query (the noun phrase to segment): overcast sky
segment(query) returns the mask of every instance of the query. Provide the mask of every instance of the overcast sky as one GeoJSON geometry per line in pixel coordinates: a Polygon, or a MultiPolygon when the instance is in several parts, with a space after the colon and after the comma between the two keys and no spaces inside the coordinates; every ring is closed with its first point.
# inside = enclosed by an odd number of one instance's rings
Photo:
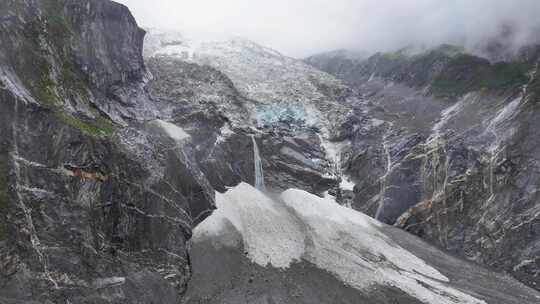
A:
{"type": "Polygon", "coordinates": [[[412,44],[424,44],[433,45],[445,42],[473,45],[486,38],[494,36],[505,23],[516,28],[518,34],[513,38],[518,45],[523,43],[540,30],[540,0],[270,0],[116,0],[130,7],[140,26],[182,30],[190,32],[221,32],[243,36],[293,57],[303,57],[316,53],[335,49],[346,48],[373,51],[386,51],[412,44]]]}

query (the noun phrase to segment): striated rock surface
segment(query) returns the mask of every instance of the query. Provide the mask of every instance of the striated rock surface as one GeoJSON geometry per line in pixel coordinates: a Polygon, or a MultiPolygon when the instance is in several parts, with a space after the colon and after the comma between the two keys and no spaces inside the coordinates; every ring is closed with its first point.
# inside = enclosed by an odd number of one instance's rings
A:
{"type": "MultiPolygon", "coordinates": [[[[355,208],[413,232],[481,262],[507,270],[532,286],[537,275],[535,220],[535,132],[534,123],[539,89],[537,73],[521,75],[536,63],[536,49],[523,50],[519,67],[499,66],[476,58],[464,67],[452,51],[438,51],[433,69],[420,59],[410,62],[403,55],[379,66],[371,58],[351,90],[352,77],[335,76],[241,38],[196,41],[178,34],[141,30],[126,7],[107,0],[8,0],[0,2],[0,268],[0,303],[241,303],[255,300],[270,303],[334,303],[337,296],[346,304],[362,300],[371,303],[535,303],[539,293],[510,279],[446,255],[402,231],[388,227],[335,203],[355,208]],[[457,92],[444,85],[448,79],[453,81],[472,71],[511,73],[516,77],[500,86],[499,73],[487,82],[472,76],[473,86],[460,85],[457,92]],[[245,183],[255,184],[255,159],[260,160],[257,179],[264,177],[268,194],[259,193],[245,183]],[[433,76],[442,81],[442,90],[425,89],[434,86],[433,76]],[[212,234],[201,237],[217,219],[212,234]],[[468,287],[467,276],[475,277],[468,287]]],[[[346,55],[356,64],[359,57],[346,55]]]]}
{"type": "Polygon", "coordinates": [[[356,181],[354,207],[382,220],[416,234],[433,243],[469,259],[512,274],[530,286],[539,288],[540,253],[538,232],[539,218],[536,196],[538,154],[534,152],[537,140],[533,139],[537,112],[538,90],[538,52],[536,47],[526,47],[508,61],[495,63],[465,53],[461,49],[447,45],[415,55],[408,55],[402,52],[390,54],[377,54],[365,60],[353,60],[333,55],[319,55],[306,60],[346,81],[364,98],[357,106],[357,113],[365,113],[350,124],[365,126],[367,118],[380,120],[377,127],[368,131],[361,127],[350,135],[352,144],[346,162],[346,172],[356,181]]]}
{"type": "Polygon", "coordinates": [[[191,229],[214,209],[214,191],[198,167],[193,146],[190,141],[177,136],[180,127],[156,119],[158,107],[145,91],[147,73],[142,57],[143,32],[137,25],[126,7],[106,0],[71,1],[67,0],[18,1],[2,1],[0,8],[0,201],[0,303],[148,303],[157,300],[161,303],[178,303],[190,275],[189,259],[186,250],[186,242],[191,236],[191,229]]]}

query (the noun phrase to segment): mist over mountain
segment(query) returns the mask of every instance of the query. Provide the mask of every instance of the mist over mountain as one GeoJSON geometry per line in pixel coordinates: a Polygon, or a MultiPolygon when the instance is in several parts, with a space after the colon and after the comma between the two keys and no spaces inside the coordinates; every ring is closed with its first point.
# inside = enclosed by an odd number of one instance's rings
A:
{"type": "Polygon", "coordinates": [[[354,49],[374,53],[380,51],[393,51],[410,45],[430,47],[443,43],[458,44],[473,50],[501,41],[509,50],[513,51],[524,45],[537,42],[540,23],[537,13],[540,9],[540,2],[533,0],[508,1],[504,0],[458,0],[454,1],[416,0],[395,1],[391,0],[338,0],[334,1],[314,0],[289,1],[285,0],[267,1],[234,0],[230,1],[204,0],[200,1],[170,0],[156,1],[134,0],[119,0],[128,5],[142,26],[199,32],[209,31],[230,33],[241,36],[278,50],[287,55],[299,58],[334,49],[354,49]]]}

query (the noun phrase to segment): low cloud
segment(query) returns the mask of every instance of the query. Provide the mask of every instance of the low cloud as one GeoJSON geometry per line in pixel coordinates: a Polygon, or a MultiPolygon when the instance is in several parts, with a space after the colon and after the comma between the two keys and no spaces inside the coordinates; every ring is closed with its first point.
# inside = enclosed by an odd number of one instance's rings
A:
{"type": "Polygon", "coordinates": [[[393,50],[410,45],[432,46],[442,43],[458,44],[471,48],[491,42],[496,38],[512,49],[538,40],[540,33],[540,1],[536,0],[334,0],[278,0],[270,1],[248,0],[152,0],[118,0],[131,9],[141,26],[145,26],[181,30],[191,32],[222,32],[245,37],[294,57],[303,57],[316,53],[335,49],[346,48],[372,52],[393,50]]]}

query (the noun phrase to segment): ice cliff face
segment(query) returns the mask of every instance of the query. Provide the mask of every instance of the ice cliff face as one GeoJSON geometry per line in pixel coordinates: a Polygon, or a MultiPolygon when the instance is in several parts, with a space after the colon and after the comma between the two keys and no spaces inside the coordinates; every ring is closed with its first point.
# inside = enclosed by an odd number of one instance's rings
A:
{"type": "Polygon", "coordinates": [[[164,34],[151,29],[146,39],[146,55],[152,57],[172,57],[202,65],[208,65],[222,72],[228,76],[242,95],[252,102],[245,105],[250,108],[252,117],[261,125],[275,123],[285,115],[290,115],[294,119],[303,120],[309,125],[333,124],[335,120],[340,121],[347,115],[347,109],[342,104],[353,99],[349,88],[337,79],[306,64],[301,61],[284,56],[274,50],[263,47],[243,38],[217,38],[207,41],[197,41],[179,33],[164,34]]]}
{"type": "Polygon", "coordinates": [[[221,117],[212,132],[223,133],[215,137],[204,137],[198,146],[205,155],[201,161],[207,175],[222,174],[210,179],[217,189],[224,190],[224,186],[233,186],[242,181],[253,181],[251,161],[246,163],[238,153],[250,148],[250,136],[255,135],[261,142],[261,152],[265,168],[269,172],[267,180],[271,188],[284,190],[292,186],[320,193],[327,191],[338,192],[341,175],[336,166],[336,160],[331,141],[341,141],[340,134],[335,132],[351,113],[351,106],[358,98],[339,80],[298,60],[286,57],[273,50],[261,46],[242,38],[214,37],[208,40],[194,39],[180,33],[172,33],[150,30],[146,38],[145,51],[150,69],[155,77],[151,87],[159,98],[185,100],[189,107],[197,107],[200,115],[211,116],[218,112],[221,117]],[[197,75],[198,82],[193,82],[193,75],[197,75]],[[206,89],[199,89],[201,85],[206,89]]]}

